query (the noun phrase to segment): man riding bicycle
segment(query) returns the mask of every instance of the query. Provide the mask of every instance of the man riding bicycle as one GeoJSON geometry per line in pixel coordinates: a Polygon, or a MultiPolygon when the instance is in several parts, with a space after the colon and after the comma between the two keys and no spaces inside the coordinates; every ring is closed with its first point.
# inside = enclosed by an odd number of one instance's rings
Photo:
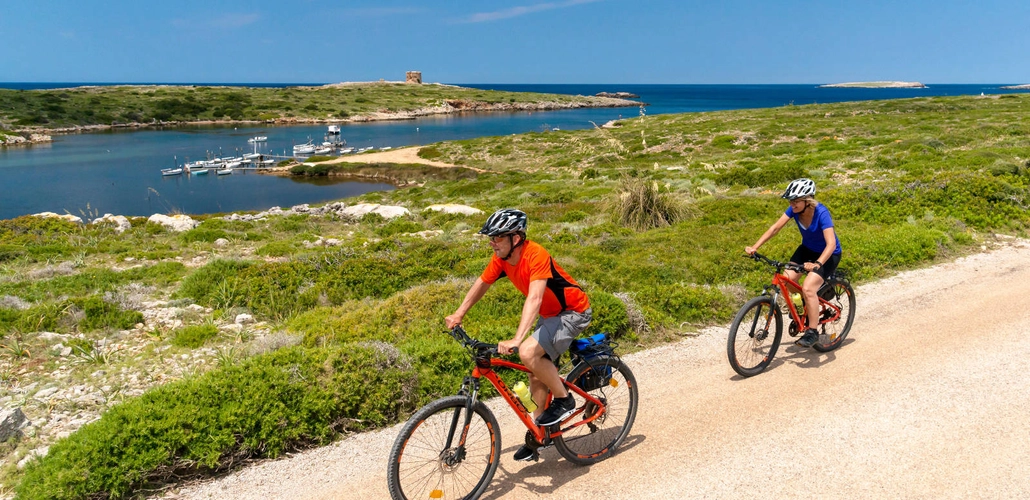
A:
{"type": "MultiPolygon", "coordinates": [[[[795,221],[802,237],[802,241],[790,259],[792,263],[802,265],[808,273],[801,287],[805,297],[808,327],[803,335],[796,343],[803,347],[811,347],[818,339],[819,313],[820,309],[817,293],[821,285],[836,269],[841,259],[842,251],[829,210],[814,199],[816,185],[812,179],[802,178],[791,182],[781,197],[789,200],[789,206],[785,212],[757,241],[754,245],[744,248],[747,254],[752,255],[766,242],[777,234],[791,219],[795,221]]],[[[787,270],[785,275],[792,280],[797,281],[800,274],[792,270],[787,270]]]]}
{"type": "MultiPolygon", "coordinates": [[[[494,282],[499,278],[508,277],[516,288],[526,296],[519,325],[513,338],[498,343],[498,353],[510,354],[516,346],[522,362],[529,370],[530,392],[538,407],[534,413],[537,425],[546,426],[557,424],[576,410],[575,399],[565,388],[553,361],[566,351],[575,338],[589,326],[592,316],[588,298],[578,285],[554,260],[542,246],[526,239],[527,215],[518,209],[502,209],[491,215],[478,233],[488,236],[494,254],[485,270],[472,286],[456,311],[445,318],[447,329],[460,325],[464,316],[475,303],[479,301],[494,282]],[[541,410],[549,390],[555,396],[547,410],[541,410]],[[532,328],[532,336],[526,338],[532,328]]],[[[523,445],[515,454],[514,459],[522,461],[536,459],[536,451],[523,445]]]]}

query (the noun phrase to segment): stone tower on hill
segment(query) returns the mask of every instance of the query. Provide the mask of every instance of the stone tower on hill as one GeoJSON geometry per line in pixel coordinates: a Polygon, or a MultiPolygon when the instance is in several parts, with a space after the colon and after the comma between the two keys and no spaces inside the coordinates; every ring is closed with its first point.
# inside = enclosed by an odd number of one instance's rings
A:
{"type": "Polygon", "coordinates": [[[410,84],[422,84],[422,77],[420,71],[406,71],[406,79],[405,83],[410,84]]]}

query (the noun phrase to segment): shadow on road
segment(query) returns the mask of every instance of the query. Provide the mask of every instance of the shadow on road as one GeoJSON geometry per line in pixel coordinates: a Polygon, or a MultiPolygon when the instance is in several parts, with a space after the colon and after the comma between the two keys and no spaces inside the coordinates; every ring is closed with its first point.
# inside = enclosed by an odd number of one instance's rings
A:
{"type": "MultiPolygon", "coordinates": [[[[553,493],[564,484],[590,472],[590,466],[580,466],[564,460],[552,446],[541,451],[539,460],[513,472],[507,469],[503,460],[500,464],[490,487],[484,492],[483,499],[499,498],[517,488],[523,489],[538,495],[548,495],[553,493]]],[[[623,452],[644,442],[647,438],[641,434],[630,434],[623,443],[616,454],[606,460],[618,460],[623,452]]],[[[514,453],[521,444],[502,449],[502,455],[506,456],[514,453]]]]}

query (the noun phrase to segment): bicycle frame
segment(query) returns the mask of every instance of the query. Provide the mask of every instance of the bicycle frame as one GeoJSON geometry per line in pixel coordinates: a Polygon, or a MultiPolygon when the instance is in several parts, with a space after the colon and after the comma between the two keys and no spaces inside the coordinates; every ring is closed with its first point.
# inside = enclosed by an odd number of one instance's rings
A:
{"type": "MultiPolygon", "coordinates": [[[[787,301],[789,314],[799,327],[807,324],[806,320],[800,317],[796,309],[788,298],[793,290],[800,294],[802,298],[802,303],[807,314],[807,299],[804,295],[801,285],[778,271],[773,276],[771,285],[766,287],[767,293],[769,288],[776,288],[779,292],[772,294],[773,302],[774,307],[779,305],[776,303],[781,296],[787,301]]],[[[826,318],[820,318],[819,325],[835,321],[840,317],[841,309],[817,295],[820,305],[834,311],[833,315],[826,318]]]]}
{"type": "MultiPolygon", "coordinates": [[[[569,381],[562,379],[567,391],[574,393],[600,408],[591,416],[552,433],[547,433],[547,428],[536,424],[531,413],[527,410],[519,398],[505,383],[494,370],[494,368],[507,368],[528,373],[531,371],[522,364],[500,359],[477,357],[476,366],[473,370],[470,377],[474,382],[473,392],[470,396],[470,400],[474,401],[478,396],[478,383],[481,378],[486,378],[497,390],[502,397],[515,412],[523,423],[532,434],[539,444],[547,444],[547,440],[556,437],[573,428],[593,422],[605,413],[606,407],[604,403],[569,381]]],[[[563,422],[567,422],[583,412],[584,407],[580,406],[573,414],[566,418],[563,422]]],[[[553,397],[549,395],[547,400],[548,404],[553,397]]]]}

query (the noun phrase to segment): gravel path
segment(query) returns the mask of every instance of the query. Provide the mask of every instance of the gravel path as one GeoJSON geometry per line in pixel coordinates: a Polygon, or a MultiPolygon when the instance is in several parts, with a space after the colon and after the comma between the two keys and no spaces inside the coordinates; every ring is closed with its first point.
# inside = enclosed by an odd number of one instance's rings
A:
{"type": "MultiPolygon", "coordinates": [[[[709,329],[692,339],[627,356],[640,385],[640,410],[631,435],[617,456],[591,467],[577,467],[560,458],[553,448],[545,449],[538,463],[514,462],[511,457],[525,431],[508,410],[499,409],[504,456],[486,498],[770,498],[1030,498],[1030,450],[1030,380],[1023,371],[1030,356],[1030,344],[1024,335],[1030,320],[1030,243],[1018,240],[1005,247],[858,287],[856,322],[843,348],[826,354],[785,344],[766,373],[745,380],[735,375],[725,359],[726,328],[709,329]]],[[[225,477],[171,491],[166,498],[201,499],[278,499],[387,498],[385,471],[388,451],[400,426],[354,436],[333,445],[254,465],[225,477]]]]}

